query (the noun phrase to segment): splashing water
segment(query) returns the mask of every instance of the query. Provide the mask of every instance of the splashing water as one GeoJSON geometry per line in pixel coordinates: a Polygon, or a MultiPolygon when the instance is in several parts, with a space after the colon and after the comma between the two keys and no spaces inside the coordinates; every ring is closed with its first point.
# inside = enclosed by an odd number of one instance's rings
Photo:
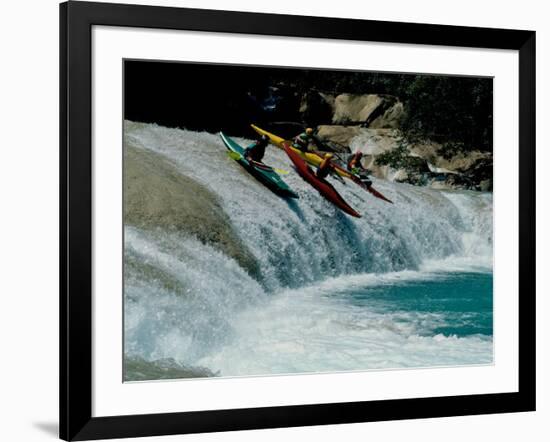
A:
{"type": "MultiPolygon", "coordinates": [[[[217,196],[236,233],[257,261],[260,274],[251,274],[217,248],[215,243],[205,244],[184,231],[174,232],[125,225],[125,355],[152,362],[171,359],[184,366],[204,367],[217,375],[225,376],[487,363],[492,361],[492,195],[470,192],[445,192],[376,180],[373,185],[396,203],[392,205],[374,198],[356,185],[332,183],[350,205],[364,216],[358,219],[348,217],[325,200],[293,171],[283,178],[301,198],[290,202],[270,192],[227,156],[218,135],[125,122],[125,144],[154,153],[217,196]]],[[[270,147],[263,161],[277,168],[292,170],[284,152],[270,147]]],[[[237,139],[243,146],[251,141],[237,139]]]]}

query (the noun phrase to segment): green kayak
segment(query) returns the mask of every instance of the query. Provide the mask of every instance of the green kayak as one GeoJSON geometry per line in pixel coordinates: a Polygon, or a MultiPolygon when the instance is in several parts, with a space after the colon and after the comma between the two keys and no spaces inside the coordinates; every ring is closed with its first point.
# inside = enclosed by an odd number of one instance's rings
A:
{"type": "Polygon", "coordinates": [[[255,178],[272,191],[278,195],[283,197],[300,198],[282,179],[271,167],[259,162],[252,162],[248,160],[243,156],[245,149],[243,148],[232,139],[220,132],[220,136],[226,147],[229,151],[235,154],[231,156],[236,161],[255,178]]]}

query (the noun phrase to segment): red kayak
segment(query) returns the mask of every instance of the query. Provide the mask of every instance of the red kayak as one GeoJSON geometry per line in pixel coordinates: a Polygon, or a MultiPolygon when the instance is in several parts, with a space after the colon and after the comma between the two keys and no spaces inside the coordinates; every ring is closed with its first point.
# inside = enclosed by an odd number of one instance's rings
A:
{"type": "Polygon", "coordinates": [[[330,183],[323,179],[318,178],[315,173],[300,156],[300,155],[291,149],[289,147],[287,143],[283,143],[283,147],[286,153],[294,165],[299,175],[310,184],[326,199],[343,211],[348,214],[355,217],[361,217],[361,215],[352,208],[342,197],[330,183]]]}
{"type": "MultiPolygon", "coordinates": [[[[387,202],[393,204],[391,200],[387,198],[375,189],[371,186],[373,185],[368,186],[364,183],[362,181],[360,178],[349,171],[341,167],[334,163],[334,167],[337,171],[338,175],[347,177],[360,186],[366,190],[374,196],[387,202]]],[[[320,158],[323,154],[315,152],[320,158]]]]}

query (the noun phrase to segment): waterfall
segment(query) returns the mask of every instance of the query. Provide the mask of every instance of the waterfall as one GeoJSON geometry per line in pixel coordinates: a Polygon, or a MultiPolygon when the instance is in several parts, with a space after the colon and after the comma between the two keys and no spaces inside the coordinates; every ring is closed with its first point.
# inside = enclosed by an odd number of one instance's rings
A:
{"type": "MultiPolygon", "coordinates": [[[[203,367],[218,375],[260,374],[311,371],[486,362],[491,360],[492,337],[475,334],[464,338],[436,332],[449,319],[437,313],[376,309],[369,303],[349,301],[358,288],[389,286],[447,278],[441,275],[472,273],[487,274],[492,273],[492,194],[471,192],[444,192],[374,179],[373,185],[395,203],[390,204],[375,198],[354,183],[331,182],[345,200],[363,216],[353,219],[330,204],[294,172],[283,151],[269,147],[264,162],[290,172],[282,177],[301,198],[288,201],[269,191],[226,155],[226,150],[217,134],[164,128],[156,125],[125,122],[125,147],[152,153],[214,196],[221,209],[207,216],[227,218],[242,247],[253,256],[258,272],[243,267],[213,241],[205,241],[192,234],[193,229],[145,228],[127,223],[125,230],[125,356],[150,362],[171,360],[183,367],[203,367]],[[437,346],[439,353],[434,361],[432,351],[420,358],[418,350],[437,346]],[[378,346],[397,349],[380,353],[378,346]],[[345,351],[337,351],[345,341],[345,351]],[[466,344],[467,352],[458,351],[466,344]]],[[[236,138],[243,145],[252,142],[236,138]]]]}

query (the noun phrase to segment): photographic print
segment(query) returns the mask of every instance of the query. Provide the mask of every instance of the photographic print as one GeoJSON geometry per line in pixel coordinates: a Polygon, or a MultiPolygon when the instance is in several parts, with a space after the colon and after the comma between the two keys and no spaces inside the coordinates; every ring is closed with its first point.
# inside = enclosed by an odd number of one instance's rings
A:
{"type": "Polygon", "coordinates": [[[124,178],[124,381],[297,374],[493,364],[493,79],[488,77],[447,76],[424,73],[398,73],[137,60],[124,60],[123,174],[124,178]]]}

